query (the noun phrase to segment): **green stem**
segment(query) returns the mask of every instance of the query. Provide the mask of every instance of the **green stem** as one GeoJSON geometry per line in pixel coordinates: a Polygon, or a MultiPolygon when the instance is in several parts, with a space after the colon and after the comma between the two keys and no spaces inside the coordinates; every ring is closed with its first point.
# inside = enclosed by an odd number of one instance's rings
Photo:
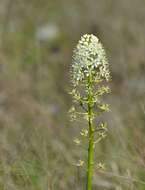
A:
{"type": "Polygon", "coordinates": [[[91,82],[89,77],[88,84],[89,84],[88,87],[88,117],[89,121],[88,119],[89,131],[89,141],[88,154],[88,158],[87,175],[87,185],[86,189],[88,190],[92,190],[92,180],[93,176],[94,160],[94,134],[93,121],[92,123],[93,118],[91,117],[93,117],[93,113],[92,98],[92,87],[91,82]]]}

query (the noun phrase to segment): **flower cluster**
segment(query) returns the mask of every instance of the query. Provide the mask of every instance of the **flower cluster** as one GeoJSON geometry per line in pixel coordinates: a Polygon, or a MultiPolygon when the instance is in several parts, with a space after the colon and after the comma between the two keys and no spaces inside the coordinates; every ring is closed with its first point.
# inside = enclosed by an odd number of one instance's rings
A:
{"type": "Polygon", "coordinates": [[[85,35],[81,37],[81,39],[78,43],[78,44],[73,53],[72,75],[72,81],[74,86],[77,86],[79,83],[80,82],[87,78],[90,74],[93,75],[94,79],[97,80],[104,80],[104,79],[108,81],[110,77],[110,75],[108,67],[108,63],[106,57],[106,55],[104,49],[102,45],[99,41],[97,37],[92,34],[91,35],[87,34],[85,34],[85,35]]]}

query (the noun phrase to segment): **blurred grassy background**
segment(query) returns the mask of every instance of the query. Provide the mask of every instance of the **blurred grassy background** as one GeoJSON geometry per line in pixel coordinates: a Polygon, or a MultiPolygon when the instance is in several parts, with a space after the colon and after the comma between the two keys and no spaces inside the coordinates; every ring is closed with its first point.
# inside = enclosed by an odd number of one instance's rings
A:
{"type": "Polygon", "coordinates": [[[71,104],[71,99],[67,92],[70,86],[69,79],[69,69],[71,62],[72,50],[83,33],[92,33],[98,36],[106,47],[113,79],[110,85],[113,93],[107,97],[107,101],[111,104],[112,111],[103,118],[109,122],[109,133],[107,138],[104,142],[97,146],[96,159],[106,163],[107,170],[103,172],[95,171],[94,182],[94,190],[145,190],[145,89],[145,1],[141,0],[43,0],[0,0],[0,115],[0,190],[84,190],[85,178],[85,173],[84,169],[78,169],[73,164],[84,155],[84,151],[77,148],[73,143],[73,139],[79,131],[82,124],[70,123],[67,112],[71,104]]]}

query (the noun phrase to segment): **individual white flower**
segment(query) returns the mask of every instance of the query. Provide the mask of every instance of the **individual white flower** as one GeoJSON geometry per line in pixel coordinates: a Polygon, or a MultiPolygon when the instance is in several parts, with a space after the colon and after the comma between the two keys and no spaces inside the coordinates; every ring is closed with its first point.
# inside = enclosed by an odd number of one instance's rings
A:
{"type": "Polygon", "coordinates": [[[81,141],[77,138],[76,138],[73,140],[76,145],[80,145],[81,141]]]}
{"type": "Polygon", "coordinates": [[[83,160],[79,160],[78,163],[75,164],[76,166],[81,167],[84,165],[84,161],[83,160]]]}
{"type": "Polygon", "coordinates": [[[99,162],[97,165],[97,169],[105,170],[106,168],[104,163],[99,162]]]}
{"type": "Polygon", "coordinates": [[[88,134],[88,130],[86,129],[82,129],[81,133],[80,131],[81,136],[87,137],[88,134]]]}

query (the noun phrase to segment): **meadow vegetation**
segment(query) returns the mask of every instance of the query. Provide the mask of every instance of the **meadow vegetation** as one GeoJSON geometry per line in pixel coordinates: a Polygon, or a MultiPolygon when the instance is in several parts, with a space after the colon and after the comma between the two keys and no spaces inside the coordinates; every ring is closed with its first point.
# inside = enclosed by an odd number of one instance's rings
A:
{"type": "Polygon", "coordinates": [[[79,121],[75,123],[70,123],[68,113],[68,111],[72,103],[69,95],[70,85],[69,81],[70,77],[69,71],[72,58],[72,51],[80,36],[86,33],[91,33],[98,36],[104,45],[107,53],[113,80],[110,84],[112,94],[106,97],[105,101],[111,105],[111,111],[101,118],[109,124],[107,138],[101,143],[96,146],[95,158],[105,163],[106,168],[105,172],[96,168],[94,172],[93,185],[93,190],[145,190],[145,184],[145,75],[145,29],[144,25],[145,19],[145,2],[140,0],[72,0],[63,0],[59,1],[55,0],[28,0],[23,1],[15,0],[0,0],[0,110],[0,190],[85,190],[86,171],[75,166],[76,160],[84,156],[86,150],[75,148],[73,140],[84,126],[84,122],[79,121]]]}

